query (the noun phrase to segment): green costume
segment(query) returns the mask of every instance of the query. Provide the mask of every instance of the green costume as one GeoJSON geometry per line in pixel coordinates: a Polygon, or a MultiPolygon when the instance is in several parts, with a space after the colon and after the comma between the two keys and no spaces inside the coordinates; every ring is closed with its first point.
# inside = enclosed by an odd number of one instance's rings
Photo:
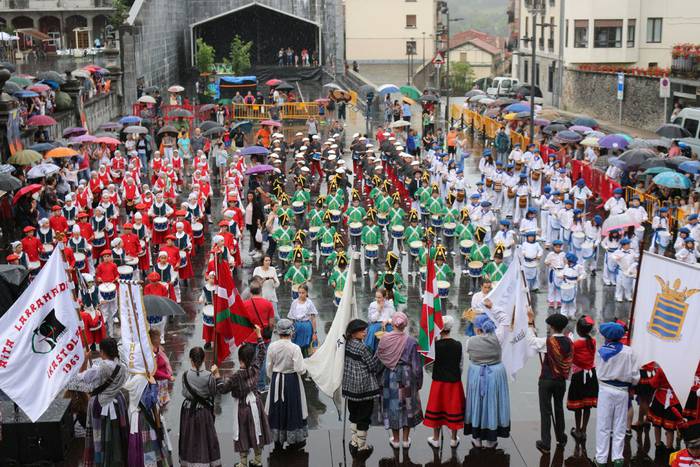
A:
{"type": "Polygon", "coordinates": [[[323,224],[323,216],[325,215],[326,211],[322,209],[313,208],[308,214],[309,224],[310,227],[321,227],[323,224]]]}
{"type": "Polygon", "coordinates": [[[419,224],[415,226],[410,225],[406,228],[404,234],[404,238],[408,244],[415,241],[421,241],[424,237],[424,227],[419,224]]]}
{"type": "Polygon", "coordinates": [[[491,257],[491,253],[488,245],[484,244],[478,245],[480,244],[474,244],[470,252],[469,261],[479,261],[485,264],[488,263],[491,257]]]}
{"type": "Polygon", "coordinates": [[[349,206],[345,213],[348,223],[363,223],[364,219],[366,215],[366,210],[361,206],[349,206]]]}
{"type": "Polygon", "coordinates": [[[390,227],[397,225],[404,226],[405,213],[404,209],[400,208],[392,208],[389,214],[389,223],[390,227]]]}
{"type": "Polygon", "coordinates": [[[459,223],[460,216],[460,212],[458,208],[450,207],[452,208],[447,208],[445,214],[445,223],[459,223]]]}
{"type": "Polygon", "coordinates": [[[328,281],[328,285],[333,288],[335,292],[343,292],[347,278],[348,274],[347,268],[342,271],[336,268],[335,268],[330,276],[328,281]]]}
{"type": "Polygon", "coordinates": [[[382,237],[380,227],[377,225],[365,225],[362,230],[361,241],[363,245],[378,245],[382,243],[382,237]]]}
{"type": "Polygon", "coordinates": [[[451,282],[454,277],[454,273],[448,264],[443,262],[443,265],[435,264],[435,268],[436,280],[441,281],[451,282]]]}
{"type": "Polygon", "coordinates": [[[484,276],[489,278],[493,282],[500,281],[506,272],[509,267],[503,262],[497,265],[495,261],[491,261],[483,268],[484,276]]]}
{"type": "MultiPolygon", "coordinates": [[[[302,257],[302,261],[304,265],[309,264],[312,262],[312,256],[310,252],[307,248],[301,246],[300,250],[302,257]]],[[[295,245],[295,249],[298,248],[295,245]]]]}
{"type": "Polygon", "coordinates": [[[393,198],[387,194],[388,195],[383,195],[378,198],[377,203],[377,208],[376,208],[379,213],[388,214],[392,207],[393,203],[393,198]]]}
{"type": "Polygon", "coordinates": [[[459,223],[455,230],[455,235],[460,242],[464,240],[474,240],[474,232],[475,230],[472,224],[470,223],[467,224],[459,223]]]}
{"type": "Polygon", "coordinates": [[[419,202],[421,208],[426,208],[427,202],[431,197],[431,191],[429,187],[419,187],[415,193],[415,197],[419,202]]]}
{"type": "Polygon", "coordinates": [[[291,245],[294,239],[295,235],[295,229],[290,226],[281,226],[272,233],[273,240],[274,238],[278,245],[278,246],[285,245],[291,245]]]}
{"type": "Polygon", "coordinates": [[[298,189],[294,194],[292,198],[292,202],[299,201],[301,201],[306,207],[310,201],[310,192],[304,189],[298,189]]]}
{"type": "Polygon", "coordinates": [[[290,207],[286,207],[280,206],[277,210],[277,216],[280,217],[284,214],[286,213],[288,218],[290,221],[294,219],[294,213],[292,208],[290,207]]]}
{"type": "Polygon", "coordinates": [[[326,225],[322,225],[318,233],[317,238],[320,243],[328,244],[333,243],[336,232],[336,228],[332,226],[328,227],[326,225]]]}
{"type": "MultiPolygon", "coordinates": [[[[426,245],[425,247],[425,243],[419,250],[419,252],[418,257],[420,266],[423,267],[427,266],[426,245]]],[[[430,258],[434,260],[435,260],[437,250],[435,246],[433,244],[430,249],[430,258]]]]}
{"type": "Polygon", "coordinates": [[[446,210],[443,200],[439,197],[435,198],[431,196],[427,203],[427,208],[431,215],[435,215],[439,216],[445,214],[446,210]]]}
{"type": "Polygon", "coordinates": [[[290,281],[294,285],[300,285],[306,282],[310,279],[311,275],[307,267],[303,266],[298,267],[293,263],[288,269],[284,277],[284,281],[290,281]]]}

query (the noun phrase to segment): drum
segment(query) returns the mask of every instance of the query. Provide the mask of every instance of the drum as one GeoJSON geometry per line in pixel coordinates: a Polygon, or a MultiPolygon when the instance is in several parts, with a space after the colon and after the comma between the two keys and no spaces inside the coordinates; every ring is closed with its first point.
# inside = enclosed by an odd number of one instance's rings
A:
{"type": "Polygon", "coordinates": [[[665,248],[669,246],[671,236],[669,232],[666,230],[659,230],[657,233],[657,237],[658,243],[661,248],[665,248]]]}
{"type": "Polygon", "coordinates": [[[503,187],[502,182],[498,181],[496,181],[494,185],[494,191],[499,193],[501,192],[503,187]]]}
{"type": "Polygon", "coordinates": [[[340,222],[341,220],[341,211],[337,210],[330,210],[331,222],[332,223],[336,224],[340,222]]]}
{"type": "Polygon", "coordinates": [[[484,264],[480,261],[470,261],[468,264],[468,272],[471,277],[481,277],[484,264]]]}
{"type": "Polygon", "coordinates": [[[493,183],[493,180],[489,178],[486,178],[485,181],[485,186],[488,188],[492,187],[493,183]]]}
{"type": "Polygon", "coordinates": [[[422,248],[423,244],[423,242],[419,240],[415,241],[413,241],[409,243],[410,252],[412,256],[418,256],[421,248],[422,248]]]}
{"type": "Polygon", "coordinates": [[[353,237],[361,236],[363,225],[362,223],[358,222],[353,222],[349,224],[349,232],[350,236],[355,236],[353,237]]]}
{"type": "Polygon", "coordinates": [[[279,259],[286,262],[290,260],[289,256],[292,250],[292,246],[288,245],[282,245],[278,247],[278,255],[279,259]]]}
{"type": "Polygon", "coordinates": [[[378,258],[378,253],[379,253],[377,245],[366,245],[365,248],[365,257],[368,259],[372,260],[378,258]]]}
{"type": "Polygon", "coordinates": [[[575,282],[563,282],[560,287],[560,293],[562,302],[567,304],[572,303],[575,299],[577,286],[575,282]]]}
{"type": "Polygon", "coordinates": [[[404,235],[404,226],[400,225],[396,225],[391,227],[391,234],[394,239],[402,239],[404,235]]]}
{"type": "Polygon", "coordinates": [[[419,268],[419,270],[420,276],[422,281],[425,282],[427,279],[427,267],[425,266],[423,266],[419,268]]]}
{"type": "Polygon", "coordinates": [[[469,256],[474,243],[472,240],[462,240],[460,243],[460,253],[464,256],[469,256]]]}
{"type": "Polygon", "coordinates": [[[293,284],[291,288],[292,299],[294,300],[298,298],[299,296],[299,285],[293,284]]]}
{"type": "Polygon", "coordinates": [[[312,157],[314,161],[320,161],[321,159],[321,153],[317,152],[313,152],[315,153],[312,153],[312,157]]]}
{"type": "Polygon", "coordinates": [[[133,271],[134,271],[133,267],[127,265],[123,265],[118,267],[118,271],[120,280],[132,280],[133,278],[133,271]]]}
{"type": "Polygon", "coordinates": [[[537,170],[531,172],[531,177],[533,181],[537,181],[539,180],[541,176],[541,172],[537,170]]]}
{"type": "Polygon", "coordinates": [[[586,238],[584,232],[578,231],[573,233],[572,233],[571,237],[573,246],[575,249],[580,250],[586,238]]]}
{"type": "Polygon", "coordinates": [[[178,268],[181,269],[187,266],[187,252],[185,251],[179,251],[179,264],[178,268]]]}
{"type": "Polygon", "coordinates": [[[135,269],[137,268],[139,261],[139,259],[137,258],[127,256],[126,258],[125,256],[125,263],[135,269]]]}
{"type": "Polygon", "coordinates": [[[335,291],[334,296],[334,302],[335,306],[339,306],[340,303],[343,295],[343,292],[341,291],[335,291]]]}
{"type": "Polygon", "coordinates": [[[311,240],[314,241],[316,240],[319,230],[320,232],[320,227],[318,226],[313,226],[309,227],[309,235],[311,240]]]}
{"type": "Polygon", "coordinates": [[[538,260],[528,260],[526,257],[523,266],[523,272],[526,280],[535,280],[537,276],[538,260]]]}
{"type": "Polygon", "coordinates": [[[553,281],[554,285],[558,288],[564,283],[564,279],[563,268],[555,268],[553,272],[553,281]]]}
{"type": "Polygon", "coordinates": [[[213,305],[205,305],[202,310],[202,321],[204,325],[210,326],[214,326],[214,309],[213,305]]]}
{"type": "Polygon", "coordinates": [[[387,226],[389,221],[386,213],[378,213],[377,216],[377,223],[378,225],[383,227],[387,226]]]}
{"type": "Polygon", "coordinates": [[[510,200],[511,199],[515,198],[515,191],[513,188],[509,187],[507,191],[507,196],[510,200]]]}
{"type": "Polygon", "coordinates": [[[79,271],[83,270],[85,268],[86,264],[86,258],[85,254],[77,252],[75,254],[74,252],[75,264],[75,269],[79,271]]]}
{"type": "Polygon", "coordinates": [[[40,254],[40,260],[44,262],[48,261],[54,249],[54,245],[50,244],[44,244],[43,246],[43,250],[40,254]]]}
{"type": "Polygon", "coordinates": [[[199,223],[200,222],[196,222],[192,224],[193,239],[199,239],[203,237],[204,233],[204,229],[203,224],[199,223]]]}
{"type": "Polygon", "coordinates": [[[527,206],[527,197],[525,196],[519,196],[518,199],[518,207],[522,209],[525,209],[527,206]]]}
{"type": "Polygon", "coordinates": [[[592,242],[588,240],[584,241],[580,248],[581,250],[581,257],[584,259],[591,259],[594,255],[595,251],[593,242],[592,242]]]}
{"type": "Polygon", "coordinates": [[[439,228],[443,226],[443,221],[442,216],[436,215],[431,215],[431,226],[435,228],[439,228]]]}
{"type": "Polygon", "coordinates": [[[301,201],[295,201],[293,202],[292,203],[292,208],[295,215],[303,215],[305,211],[305,207],[303,202],[301,201]]]}
{"type": "Polygon", "coordinates": [[[585,201],[580,199],[576,199],[575,202],[575,208],[579,209],[582,211],[586,210],[585,209],[585,201]]]}
{"type": "Polygon", "coordinates": [[[116,297],[116,285],[112,283],[103,283],[98,286],[99,295],[102,301],[113,301],[116,297]]]}
{"type": "Polygon", "coordinates": [[[644,235],[645,233],[645,228],[642,226],[638,226],[640,227],[635,228],[635,235],[637,238],[640,244],[643,242],[644,235]]]}
{"type": "Polygon", "coordinates": [[[438,293],[441,299],[442,298],[447,298],[449,291],[450,287],[450,283],[446,281],[437,281],[438,293]]]}
{"type": "Polygon", "coordinates": [[[106,244],[106,240],[104,232],[100,231],[101,232],[95,232],[92,242],[92,245],[97,248],[100,248],[105,246],[106,244]]]}
{"type": "Polygon", "coordinates": [[[164,232],[168,230],[169,222],[167,218],[159,216],[160,217],[155,217],[153,221],[153,229],[158,232],[164,232]]]}
{"type": "Polygon", "coordinates": [[[146,245],[146,243],[144,240],[140,240],[139,242],[141,247],[141,252],[139,253],[139,257],[143,257],[144,256],[148,253],[146,245]]]}
{"type": "Polygon", "coordinates": [[[329,256],[333,251],[333,243],[321,243],[320,247],[322,256],[329,256]]]}
{"type": "Polygon", "coordinates": [[[445,236],[448,237],[453,237],[456,229],[456,223],[450,222],[444,224],[444,228],[443,231],[445,236]]]}
{"type": "Polygon", "coordinates": [[[113,237],[114,235],[114,226],[111,222],[107,222],[106,224],[105,231],[105,235],[108,237],[113,237]]]}
{"type": "Polygon", "coordinates": [[[34,273],[38,271],[41,267],[41,262],[39,261],[35,261],[33,262],[29,262],[28,264],[28,268],[31,273],[34,273]]]}

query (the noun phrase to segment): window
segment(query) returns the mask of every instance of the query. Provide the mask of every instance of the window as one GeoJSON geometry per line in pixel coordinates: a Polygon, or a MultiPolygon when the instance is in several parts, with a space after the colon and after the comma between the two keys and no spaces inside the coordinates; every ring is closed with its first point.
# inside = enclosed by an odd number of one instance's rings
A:
{"type": "Polygon", "coordinates": [[[683,124],[684,128],[689,131],[692,137],[696,137],[700,122],[697,120],[689,118],[686,118],[683,124]]]}
{"type": "Polygon", "coordinates": [[[468,61],[467,58],[468,55],[467,52],[460,52],[460,57],[459,61],[462,63],[466,63],[468,61]]]}
{"type": "Polygon", "coordinates": [[[406,15],[406,28],[415,29],[417,26],[417,20],[416,15],[406,15]]]}
{"type": "Polygon", "coordinates": [[[636,19],[628,19],[627,30],[627,48],[631,48],[635,47],[636,25],[636,19]]]}
{"type": "Polygon", "coordinates": [[[529,38],[530,37],[529,30],[529,17],[527,16],[525,16],[525,32],[524,36],[529,38]]]}
{"type": "Polygon", "coordinates": [[[662,18],[648,18],[647,23],[647,43],[660,43],[662,39],[662,18]]]}
{"type": "Polygon", "coordinates": [[[524,82],[528,82],[529,80],[529,64],[527,60],[524,60],[523,65],[523,74],[522,81],[524,82]]]}
{"type": "Polygon", "coordinates": [[[548,68],[548,84],[547,89],[549,93],[553,92],[553,88],[555,72],[555,66],[553,62],[548,68]]]}
{"type": "Polygon", "coordinates": [[[622,20],[594,20],[594,48],[618,48],[622,47],[622,20]]]}
{"type": "Polygon", "coordinates": [[[569,47],[569,33],[570,35],[569,28],[569,22],[568,18],[565,22],[565,47],[569,47]]]}
{"type": "Polygon", "coordinates": [[[540,65],[538,62],[535,66],[535,85],[538,86],[540,85],[540,65]]]}
{"type": "Polygon", "coordinates": [[[553,7],[555,6],[556,2],[556,0],[549,0],[549,5],[553,7]]]}
{"type": "Polygon", "coordinates": [[[588,48],[588,20],[574,20],[574,48],[588,48]]]}

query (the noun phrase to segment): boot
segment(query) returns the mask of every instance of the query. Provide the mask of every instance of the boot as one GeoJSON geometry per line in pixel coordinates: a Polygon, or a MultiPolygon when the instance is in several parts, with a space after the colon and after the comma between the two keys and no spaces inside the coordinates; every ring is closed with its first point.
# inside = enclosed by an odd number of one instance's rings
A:
{"type": "Polygon", "coordinates": [[[373,446],[372,446],[366,442],[367,436],[367,431],[359,431],[358,429],[357,434],[358,454],[362,454],[363,456],[368,457],[372,454],[373,450],[373,446]]]}
{"type": "Polygon", "coordinates": [[[624,465],[624,459],[618,459],[613,461],[613,467],[623,467],[624,465]]]}
{"type": "Polygon", "coordinates": [[[247,463],[248,457],[248,453],[246,452],[244,453],[240,453],[240,455],[241,459],[239,463],[235,464],[234,467],[247,467],[248,465],[248,461],[247,463]]]}
{"type": "Polygon", "coordinates": [[[258,448],[254,449],[254,458],[253,460],[249,462],[248,467],[262,467],[262,460],[261,456],[262,454],[262,450],[261,448],[258,448]]]}
{"type": "Polygon", "coordinates": [[[357,425],[355,423],[351,423],[350,425],[351,435],[351,439],[349,443],[349,448],[350,452],[353,456],[357,453],[358,447],[357,429],[357,425]]]}

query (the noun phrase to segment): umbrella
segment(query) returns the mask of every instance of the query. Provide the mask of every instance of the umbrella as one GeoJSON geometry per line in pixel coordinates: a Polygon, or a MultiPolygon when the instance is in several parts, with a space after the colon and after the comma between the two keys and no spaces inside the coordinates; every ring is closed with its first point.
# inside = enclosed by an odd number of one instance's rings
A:
{"type": "Polygon", "coordinates": [[[518,114],[516,113],[512,112],[503,116],[504,119],[509,121],[516,120],[518,114]]]}
{"type": "Polygon", "coordinates": [[[36,92],[37,93],[41,93],[49,91],[51,89],[48,85],[44,84],[40,84],[38,83],[28,87],[27,90],[36,92]]]}
{"type": "Polygon", "coordinates": [[[282,83],[284,81],[274,78],[273,79],[269,79],[269,80],[265,82],[265,85],[272,87],[276,86],[282,83]]]}
{"type": "Polygon", "coordinates": [[[220,134],[225,132],[226,130],[224,127],[219,126],[211,128],[203,133],[203,136],[208,137],[209,137],[220,134]]]}
{"type": "Polygon", "coordinates": [[[613,165],[618,168],[622,170],[627,170],[627,164],[618,157],[610,157],[608,160],[609,164],[613,165]]]}
{"type": "Polygon", "coordinates": [[[547,126],[551,123],[549,120],[540,118],[535,118],[534,121],[534,125],[543,127],[547,126]]]}
{"type": "Polygon", "coordinates": [[[9,94],[13,94],[17,92],[21,92],[22,88],[16,83],[12,81],[6,81],[2,89],[3,91],[8,93],[9,94]]]}
{"type": "Polygon", "coordinates": [[[385,84],[378,87],[377,90],[380,94],[385,94],[398,93],[400,92],[400,88],[395,85],[391,84],[385,84]]]}
{"type": "Polygon", "coordinates": [[[244,120],[233,125],[233,127],[232,127],[234,130],[239,128],[244,132],[248,132],[252,130],[252,124],[250,121],[244,120]]]}
{"type": "Polygon", "coordinates": [[[574,125],[570,127],[569,126],[569,130],[583,134],[587,134],[592,128],[582,125],[574,125]]]}
{"type": "Polygon", "coordinates": [[[503,110],[510,112],[515,112],[515,113],[523,111],[527,111],[531,110],[529,104],[518,103],[514,103],[509,105],[503,110]]]}
{"type": "Polygon", "coordinates": [[[101,130],[112,131],[118,131],[122,129],[123,128],[123,124],[116,122],[108,122],[102,124],[97,127],[101,130]]]}
{"type": "Polygon", "coordinates": [[[672,139],[676,139],[688,137],[692,136],[690,132],[684,128],[678,125],[672,124],[665,124],[658,128],[655,133],[660,136],[672,139]]]}
{"type": "Polygon", "coordinates": [[[122,126],[127,125],[140,124],[141,122],[141,117],[130,115],[128,116],[122,117],[119,121],[119,122],[122,126]]]}
{"type": "Polygon", "coordinates": [[[27,120],[27,126],[52,126],[57,124],[57,121],[53,118],[49,116],[45,115],[34,115],[27,120]]]}
{"type": "Polygon", "coordinates": [[[656,175],[653,179],[653,181],[656,185],[671,188],[687,189],[691,188],[692,184],[691,180],[687,177],[682,174],[675,172],[666,172],[656,175]]]}
{"type": "Polygon", "coordinates": [[[545,134],[549,135],[553,135],[561,131],[566,131],[567,127],[563,125],[553,123],[543,128],[542,132],[545,134]]]}
{"type": "Polygon", "coordinates": [[[469,99],[475,96],[479,96],[487,94],[483,91],[478,89],[473,89],[465,93],[465,99],[469,99]]]}
{"type": "Polygon", "coordinates": [[[667,158],[663,159],[668,167],[672,168],[677,170],[682,163],[691,161],[693,160],[689,158],[684,156],[674,156],[676,157],[667,158]]]}
{"type": "Polygon", "coordinates": [[[16,171],[16,169],[13,165],[9,164],[1,164],[0,167],[0,174],[10,174],[16,171]]]}
{"type": "Polygon", "coordinates": [[[574,119],[573,122],[574,125],[590,127],[591,128],[595,128],[599,126],[598,122],[594,119],[590,117],[585,116],[581,116],[574,119]]]}
{"type": "Polygon", "coordinates": [[[138,102],[148,104],[155,104],[156,102],[155,98],[149,95],[142,95],[142,96],[138,98],[138,102]]]}
{"type": "Polygon", "coordinates": [[[31,184],[26,186],[25,186],[18,190],[15,194],[13,198],[13,205],[22,197],[26,195],[30,195],[39,191],[44,187],[40,184],[31,184]]]}
{"type": "Polygon", "coordinates": [[[403,127],[410,126],[410,122],[409,122],[401,120],[391,123],[390,127],[393,128],[399,128],[403,127]]]}
{"type": "Polygon", "coordinates": [[[150,94],[154,93],[160,89],[156,86],[150,86],[144,89],[144,91],[145,93],[150,94]]]}
{"type": "MultiPolygon", "coordinates": [[[[695,174],[700,173],[700,161],[693,160],[691,161],[686,161],[679,164],[678,168],[683,171],[688,173],[695,174]]],[[[669,170],[673,170],[670,167],[669,170]]]]}
{"type": "Polygon", "coordinates": [[[532,89],[534,89],[534,97],[543,97],[541,89],[537,86],[532,87],[531,85],[522,85],[515,90],[515,95],[518,96],[527,97],[531,96],[532,89]]]}
{"type": "Polygon", "coordinates": [[[294,86],[286,82],[282,82],[282,83],[278,85],[275,87],[277,90],[284,91],[290,91],[294,89],[294,86]]]}
{"type": "Polygon", "coordinates": [[[359,88],[358,93],[360,97],[365,98],[367,97],[369,93],[375,93],[378,91],[377,90],[374,86],[366,84],[359,88]]]}
{"type": "Polygon", "coordinates": [[[86,128],[82,127],[71,127],[64,130],[63,130],[62,134],[64,138],[68,138],[74,136],[80,136],[85,134],[89,131],[86,128]]]}
{"type": "Polygon", "coordinates": [[[54,148],[54,145],[53,145],[49,143],[38,143],[27,148],[37,152],[43,152],[48,151],[54,148]]]}
{"type": "Polygon", "coordinates": [[[496,105],[501,106],[505,106],[520,102],[515,99],[510,98],[506,97],[501,97],[497,99],[496,99],[494,103],[496,105]]]}
{"type": "Polygon", "coordinates": [[[636,167],[641,170],[648,169],[656,167],[660,167],[669,168],[667,164],[666,165],[666,160],[660,157],[655,157],[647,159],[636,167]]]}
{"type": "Polygon", "coordinates": [[[329,103],[330,99],[326,98],[318,98],[313,101],[318,104],[322,104],[324,105],[329,103]]]}
{"type": "Polygon", "coordinates": [[[418,89],[413,86],[401,86],[400,89],[401,94],[414,100],[416,100],[420,98],[421,97],[421,93],[418,89]]]}
{"type": "Polygon", "coordinates": [[[177,118],[189,118],[193,116],[191,112],[183,108],[176,108],[172,110],[168,113],[169,118],[170,117],[177,118]]]}
{"type": "Polygon", "coordinates": [[[479,100],[488,98],[488,96],[484,94],[476,94],[478,95],[474,95],[468,98],[468,101],[471,102],[475,103],[481,101],[479,100]]]}
{"type": "Polygon", "coordinates": [[[40,153],[30,149],[26,149],[14,153],[8,160],[7,162],[14,165],[30,165],[35,162],[39,161],[43,159],[43,157],[40,153]]]}
{"type": "Polygon", "coordinates": [[[436,96],[431,94],[427,94],[422,96],[421,96],[419,100],[422,103],[435,103],[439,102],[439,98],[436,96]]]}
{"type": "Polygon", "coordinates": [[[72,76],[76,78],[89,79],[91,78],[91,75],[89,71],[82,69],[76,69],[78,70],[73,70],[71,73],[72,76]]]}
{"type": "Polygon", "coordinates": [[[123,131],[128,134],[144,134],[148,133],[148,129],[142,126],[137,125],[133,125],[125,128],[123,131]]]}
{"type": "Polygon", "coordinates": [[[77,136],[70,139],[71,144],[72,143],[80,143],[78,144],[87,143],[95,143],[96,141],[96,137],[92,135],[86,134],[78,136],[77,136]]]}
{"type": "Polygon", "coordinates": [[[519,119],[526,119],[530,118],[530,112],[528,111],[522,111],[524,112],[520,112],[516,113],[516,118],[519,119]]]}
{"type": "Polygon", "coordinates": [[[624,161],[627,165],[631,167],[635,167],[640,165],[648,159],[656,157],[656,153],[649,149],[631,149],[626,151],[620,156],[620,160],[624,161]]]}
{"type": "Polygon", "coordinates": [[[269,151],[265,148],[261,146],[249,146],[244,148],[241,152],[241,154],[246,155],[265,155],[269,154],[269,151]]]}
{"type": "Polygon", "coordinates": [[[274,120],[265,120],[260,123],[262,127],[263,126],[267,126],[280,127],[282,126],[282,123],[274,120]]]}
{"type": "Polygon", "coordinates": [[[256,174],[261,173],[270,172],[274,170],[275,169],[271,166],[266,164],[259,164],[261,165],[257,165],[253,166],[246,170],[245,174],[248,175],[256,174]]]}
{"type": "Polygon", "coordinates": [[[106,136],[96,137],[96,143],[110,145],[119,145],[120,141],[117,139],[112,137],[106,136]]]}
{"type": "Polygon", "coordinates": [[[350,93],[346,91],[339,89],[332,89],[329,94],[330,98],[334,100],[335,101],[343,101],[348,102],[352,100],[352,97],[350,93]]]}
{"type": "Polygon", "coordinates": [[[629,144],[626,138],[622,136],[617,134],[607,135],[601,138],[598,142],[601,148],[612,149],[620,149],[624,150],[629,144]]]}
{"type": "Polygon", "coordinates": [[[215,109],[216,106],[213,104],[206,104],[199,107],[199,111],[202,112],[210,111],[214,109],[215,109]]]}
{"type": "Polygon", "coordinates": [[[598,143],[599,139],[594,137],[593,137],[588,136],[581,141],[580,140],[580,144],[584,146],[597,147],[598,147],[598,143]]]}
{"type": "Polygon", "coordinates": [[[46,157],[51,158],[63,158],[68,157],[79,156],[80,154],[76,151],[70,148],[66,147],[58,147],[51,150],[46,153],[46,157]]]}
{"type": "Polygon", "coordinates": [[[643,175],[656,175],[660,173],[671,171],[673,171],[674,170],[670,168],[665,166],[654,166],[656,167],[651,167],[647,169],[643,172],[643,175]]]}
{"type": "Polygon", "coordinates": [[[607,235],[611,230],[622,229],[632,226],[636,227],[640,225],[634,217],[627,213],[622,214],[614,215],[609,216],[604,222],[602,228],[602,235],[607,235]]]}
{"type": "Polygon", "coordinates": [[[580,141],[584,138],[582,135],[574,131],[564,130],[557,132],[556,137],[557,140],[563,143],[575,143],[580,141]]]}
{"type": "Polygon", "coordinates": [[[494,103],[496,101],[493,99],[488,97],[482,96],[481,95],[477,103],[483,105],[490,105],[494,103]]]}
{"type": "Polygon", "coordinates": [[[179,85],[173,85],[168,88],[168,92],[172,93],[176,93],[183,92],[185,88],[179,85]]]}
{"type": "Polygon", "coordinates": [[[13,96],[20,99],[37,97],[40,95],[39,94],[33,91],[23,90],[13,93],[13,96]]]}
{"type": "Polygon", "coordinates": [[[500,109],[496,107],[490,107],[483,113],[488,117],[494,118],[497,117],[500,113],[500,109]]]}
{"type": "Polygon", "coordinates": [[[407,96],[402,96],[402,101],[410,105],[416,105],[416,101],[407,96]]]}
{"type": "Polygon", "coordinates": [[[60,85],[58,82],[51,80],[47,80],[49,79],[45,80],[39,81],[39,83],[48,85],[50,87],[55,90],[59,89],[60,85]]]}
{"type": "Polygon", "coordinates": [[[24,281],[27,277],[29,273],[28,269],[20,265],[2,264],[0,267],[0,277],[7,282],[11,284],[19,287],[24,281]]]}
{"type": "Polygon", "coordinates": [[[15,76],[10,77],[9,82],[12,82],[23,88],[32,84],[32,80],[15,75],[15,76]]]}
{"type": "Polygon", "coordinates": [[[590,131],[586,133],[586,136],[595,138],[599,138],[598,139],[603,137],[606,136],[605,133],[599,131],[593,130],[590,131]]]}
{"type": "Polygon", "coordinates": [[[14,191],[20,189],[22,186],[22,182],[18,179],[8,173],[0,173],[0,190],[7,191],[14,191]]]}
{"type": "Polygon", "coordinates": [[[60,84],[63,84],[67,81],[64,75],[55,71],[46,71],[38,73],[37,77],[41,80],[49,80],[54,81],[60,84]]]}
{"type": "Polygon", "coordinates": [[[208,120],[199,125],[200,130],[205,131],[206,131],[212,128],[220,126],[216,121],[212,121],[208,120]]]}
{"type": "MultiPolygon", "coordinates": [[[[14,64],[6,61],[2,61],[1,63],[0,61],[0,67],[6,69],[12,73],[16,72],[16,68],[14,64]]],[[[10,34],[4,33],[0,33],[0,37],[3,34],[7,36],[10,34]]],[[[11,37],[13,37],[14,36],[10,36],[11,37]]]]}
{"type": "Polygon", "coordinates": [[[33,167],[28,171],[27,176],[29,178],[43,178],[58,172],[60,169],[57,165],[49,163],[43,163],[33,167]]]}
{"type": "Polygon", "coordinates": [[[168,134],[179,134],[179,130],[174,127],[170,125],[165,125],[158,131],[158,135],[170,133],[168,134]]]}
{"type": "Polygon", "coordinates": [[[335,83],[328,83],[324,85],[323,84],[323,88],[335,90],[343,90],[342,87],[335,83]]]}
{"type": "Polygon", "coordinates": [[[174,301],[169,298],[155,295],[143,295],[143,304],[145,308],[147,316],[151,317],[162,316],[185,316],[186,314],[183,308],[174,301]]]}

